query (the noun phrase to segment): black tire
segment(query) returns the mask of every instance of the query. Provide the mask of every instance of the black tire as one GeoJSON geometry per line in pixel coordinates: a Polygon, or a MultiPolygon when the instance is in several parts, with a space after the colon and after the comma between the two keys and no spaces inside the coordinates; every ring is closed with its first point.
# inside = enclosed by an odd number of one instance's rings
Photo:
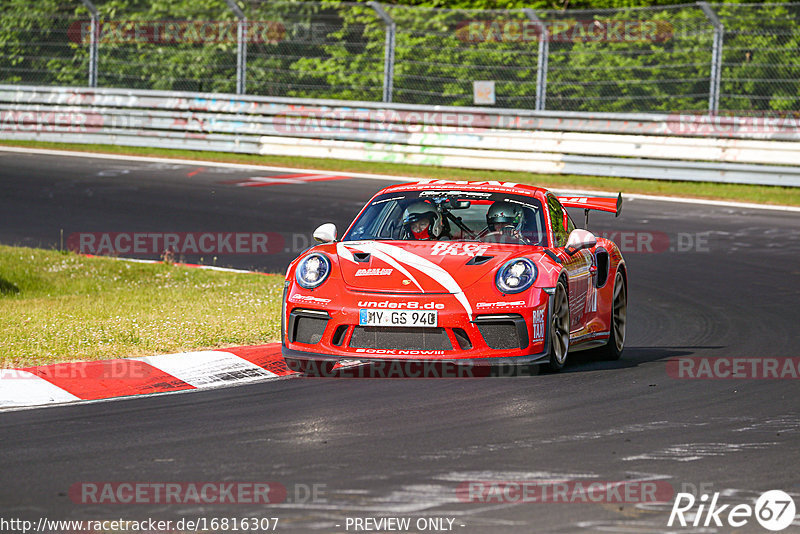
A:
{"type": "Polygon", "coordinates": [[[544,367],[547,372],[558,372],[563,368],[567,359],[569,350],[569,341],[570,317],[568,295],[564,285],[563,281],[559,281],[552,297],[553,301],[552,312],[549,323],[550,349],[549,361],[544,367]]]}
{"type": "Polygon", "coordinates": [[[627,286],[624,277],[620,271],[618,270],[615,276],[611,314],[611,325],[609,338],[607,344],[595,350],[597,357],[607,361],[615,361],[620,359],[624,346],[626,334],[627,312],[627,286]]]}

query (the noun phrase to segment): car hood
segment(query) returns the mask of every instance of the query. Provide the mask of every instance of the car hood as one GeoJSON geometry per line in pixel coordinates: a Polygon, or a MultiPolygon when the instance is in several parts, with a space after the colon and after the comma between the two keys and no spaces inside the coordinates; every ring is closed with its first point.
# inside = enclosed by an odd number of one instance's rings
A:
{"type": "Polygon", "coordinates": [[[355,241],[338,243],[336,248],[343,280],[348,287],[356,290],[401,293],[459,293],[487,276],[493,280],[495,270],[508,259],[540,248],[516,245],[453,241],[355,241]]]}

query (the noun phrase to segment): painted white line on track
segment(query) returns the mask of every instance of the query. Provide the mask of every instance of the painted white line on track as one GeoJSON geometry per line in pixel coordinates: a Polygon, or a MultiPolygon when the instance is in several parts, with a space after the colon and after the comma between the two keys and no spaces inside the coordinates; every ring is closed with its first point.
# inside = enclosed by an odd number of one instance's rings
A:
{"type": "Polygon", "coordinates": [[[25,406],[33,404],[43,404],[72,402],[81,400],[80,398],[70,393],[40,377],[29,372],[12,369],[0,369],[0,406],[4,407],[25,406]]]}
{"type": "MultiPolygon", "coordinates": [[[[258,271],[247,270],[214,266],[196,264],[176,263],[171,264],[180,267],[195,268],[199,269],[222,272],[248,274],[271,274],[258,271]]],[[[150,264],[162,264],[165,262],[161,260],[153,260],[112,256],[107,256],[91,255],[88,257],[95,257],[135,263],[150,264]]]]}
{"type": "Polygon", "coordinates": [[[264,165],[217,162],[213,161],[180,159],[176,158],[165,158],[129,155],[82,152],[75,152],[63,150],[39,149],[3,146],[0,145],[0,151],[4,151],[59,156],[128,161],[177,164],[195,166],[227,168],[246,170],[255,170],[275,172],[321,174],[334,174],[338,176],[404,182],[418,180],[414,178],[364,173],[338,172],[333,173],[329,170],[309,169],[282,167],[276,167],[264,165]]]}
{"type": "Polygon", "coordinates": [[[197,388],[203,388],[212,387],[233,382],[246,382],[279,376],[231,353],[222,351],[201,351],[195,352],[149,356],[135,359],[144,362],[197,388]]]}
{"type": "MultiPolygon", "coordinates": [[[[4,146],[0,146],[0,151],[85,158],[175,164],[227,168],[246,170],[264,170],[272,172],[323,173],[332,173],[328,170],[292,168],[250,164],[226,163],[201,160],[195,160],[97,153],[4,146]]],[[[800,213],[800,207],[796,206],[773,205],[728,201],[712,200],[688,197],[675,197],[640,194],[627,194],[623,193],[623,198],[717,206],[749,209],[768,210],[800,213]]],[[[412,182],[424,179],[419,177],[408,177],[367,173],[335,172],[336,175],[356,178],[389,181],[406,182],[412,182]]],[[[553,191],[581,194],[609,194],[609,191],[588,191],[553,189],[553,191]]],[[[480,178],[480,171],[476,169],[476,179],[480,178]]]]}

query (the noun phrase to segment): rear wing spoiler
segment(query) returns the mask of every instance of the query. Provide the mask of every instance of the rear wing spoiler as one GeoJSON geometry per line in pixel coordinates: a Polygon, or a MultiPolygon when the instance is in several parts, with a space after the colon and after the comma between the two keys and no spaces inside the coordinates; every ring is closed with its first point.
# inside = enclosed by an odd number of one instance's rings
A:
{"type": "Polygon", "coordinates": [[[582,208],[586,210],[597,210],[607,212],[614,213],[616,218],[620,215],[622,207],[622,196],[620,192],[617,198],[577,196],[561,196],[557,197],[562,206],[572,208],[582,208]]]}

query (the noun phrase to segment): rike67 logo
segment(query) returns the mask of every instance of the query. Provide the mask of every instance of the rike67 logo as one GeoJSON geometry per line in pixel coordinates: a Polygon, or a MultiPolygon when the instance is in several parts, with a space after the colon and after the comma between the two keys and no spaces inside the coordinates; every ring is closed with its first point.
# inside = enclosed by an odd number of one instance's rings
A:
{"type": "Polygon", "coordinates": [[[674,502],[667,526],[720,527],[726,525],[735,528],[741,528],[748,524],[753,518],[765,529],[775,532],[781,531],[792,525],[795,519],[796,509],[794,501],[791,496],[780,490],[771,490],[760,495],[753,507],[749,504],[738,504],[731,507],[731,504],[717,505],[721,493],[715,492],[709,501],[709,495],[705,494],[700,496],[699,501],[691,493],[678,493],[674,502]]]}

